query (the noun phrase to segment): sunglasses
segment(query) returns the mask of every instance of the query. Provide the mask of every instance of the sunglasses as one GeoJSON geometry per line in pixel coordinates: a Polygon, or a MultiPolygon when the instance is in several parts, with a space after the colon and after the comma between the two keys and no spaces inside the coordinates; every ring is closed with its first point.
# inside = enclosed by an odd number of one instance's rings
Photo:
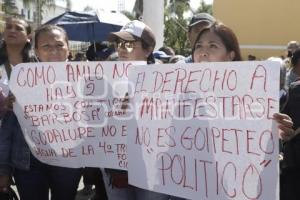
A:
{"type": "Polygon", "coordinates": [[[135,45],[134,44],[135,41],[117,41],[116,43],[115,41],[114,47],[115,45],[115,49],[121,48],[124,49],[129,53],[133,51],[135,45]]]}

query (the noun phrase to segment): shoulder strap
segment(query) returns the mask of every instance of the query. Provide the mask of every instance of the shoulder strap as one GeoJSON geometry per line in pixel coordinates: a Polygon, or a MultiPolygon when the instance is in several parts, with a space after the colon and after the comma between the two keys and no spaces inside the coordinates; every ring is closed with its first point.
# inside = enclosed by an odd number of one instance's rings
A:
{"type": "Polygon", "coordinates": [[[10,79],[11,71],[12,71],[10,66],[8,62],[6,62],[4,63],[6,72],[8,77],[8,79],[10,79]]]}
{"type": "Polygon", "coordinates": [[[284,114],[284,111],[289,101],[290,95],[290,93],[296,89],[299,89],[300,83],[300,78],[298,78],[293,82],[292,82],[287,91],[285,96],[284,97],[283,101],[281,103],[280,108],[280,112],[283,112],[284,114]]]}
{"type": "Polygon", "coordinates": [[[287,90],[286,94],[284,98],[284,101],[280,107],[281,107],[280,110],[280,112],[284,112],[284,110],[286,107],[288,103],[289,99],[290,88],[289,90],[288,88],[288,92],[287,90]]]}

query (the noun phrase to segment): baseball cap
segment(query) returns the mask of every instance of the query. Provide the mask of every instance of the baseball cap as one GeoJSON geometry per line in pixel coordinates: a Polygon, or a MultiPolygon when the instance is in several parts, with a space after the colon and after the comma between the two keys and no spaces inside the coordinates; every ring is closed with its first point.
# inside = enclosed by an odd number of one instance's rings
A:
{"type": "Polygon", "coordinates": [[[159,59],[168,59],[172,56],[166,54],[165,52],[161,51],[154,51],[153,54],[154,58],[159,59]]]}
{"type": "Polygon", "coordinates": [[[150,27],[143,23],[143,22],[136,20],[134,20],[128,23],[124,26],[122,28],[119,32],[111,32],[108,37],[108,41],[112,42],[118,40],[116,39],[121,39],[125,41],[134,41],[138,39],[140,39],[142,40],[150,46],[153,47],[155,47],[156,42],[154,34],[150,27]]]}
{"type": "Polygon", "coordinates": [[[193,16],[190,22],[189,27],[191,27],[203,21],[206,21],[210,23],[214,23],[216,20],[213,16],[207,13],[200,13],[193,15],[193,16]]]}

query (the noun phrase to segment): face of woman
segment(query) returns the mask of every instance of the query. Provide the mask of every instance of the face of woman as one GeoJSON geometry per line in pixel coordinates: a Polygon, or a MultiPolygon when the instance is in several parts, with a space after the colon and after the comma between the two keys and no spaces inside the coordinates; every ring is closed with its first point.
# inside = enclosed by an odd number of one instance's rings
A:
{"type": "Polygon", "coordinates": [[[41,32],[38,37],[36,46],[35,51],[36,54],[40,61],[45,62],[59,62],[66,61],[68,57],[69,53],[69,48],[65,37],[63,33],[59,30],[53,29],[53,30],[45,32],[41,32]]]}
{"type": "Polygon", "coordinates": [[[117,51],[119,56],[119,60],[122,61],[134,61],[132,60],[146,61],[148,56],[148,54],[147,50],[143,49],[142,46],[142,42],[140,41],[136,41],[130,42],[121,40],[117,42],[117,51]]]}
{"type": "Polygon", "coordinates": [[[5,28],[3,34],[4,40],[8,46],[20,46],[21,48],[25,46],[26,42],[30,41],[29,40],[29,37],[27,32],[26,30],[27,24],[22,20],[17,19],[13,18],[8,18],[10,19],[7,19],[5,28]]]}
{"type": "Polygon", "coordinates": [[[195,48],[193,54],[194,62],[215,62],[232,61],[234,57],[234,51],[228,52],[220,37],[218,36],[214,33],[209,31],[205,31],[199,38],[196,42],[195,44],[195,48]]]}

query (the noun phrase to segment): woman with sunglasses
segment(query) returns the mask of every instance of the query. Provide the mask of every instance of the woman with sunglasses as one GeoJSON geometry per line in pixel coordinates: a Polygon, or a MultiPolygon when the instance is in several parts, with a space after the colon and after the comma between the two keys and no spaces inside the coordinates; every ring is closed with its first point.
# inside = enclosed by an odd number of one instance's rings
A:
{"type": "MultiPolygon", "coordinates": [[[[114,32],[109,35],[108,40],[115,43],[115,45],[118,55],[120,61],[145,61],[149,64],[153,64],[155,62],[153,54],[152,55],[156,42],[156,41],[153,33],[149,26],[140,21],[134,20],[125,25],[119,32],[114,32]]],[[[119,170],[106,169],[103,173],[107,194],[109,200],[169,200],[171,196],[164,194],[158,193],[151,191],[142,189],[128,184],[127,172],[119,170]]],[[[171,197],[172,200],[175,198],[171,197]]]]}
{"type": "Polygon", "coordinates": [[[154,35],[151,29],[146,25],[140,21],[134,20],[126,25],[118,32],[114,32],[109,35],[108,40],[114,43],[117,51],[118,55],[120,61],[147,61],[148,64],[152,64],[155,62],[153,54],[152,55],[156,43],[154,35]]]}

